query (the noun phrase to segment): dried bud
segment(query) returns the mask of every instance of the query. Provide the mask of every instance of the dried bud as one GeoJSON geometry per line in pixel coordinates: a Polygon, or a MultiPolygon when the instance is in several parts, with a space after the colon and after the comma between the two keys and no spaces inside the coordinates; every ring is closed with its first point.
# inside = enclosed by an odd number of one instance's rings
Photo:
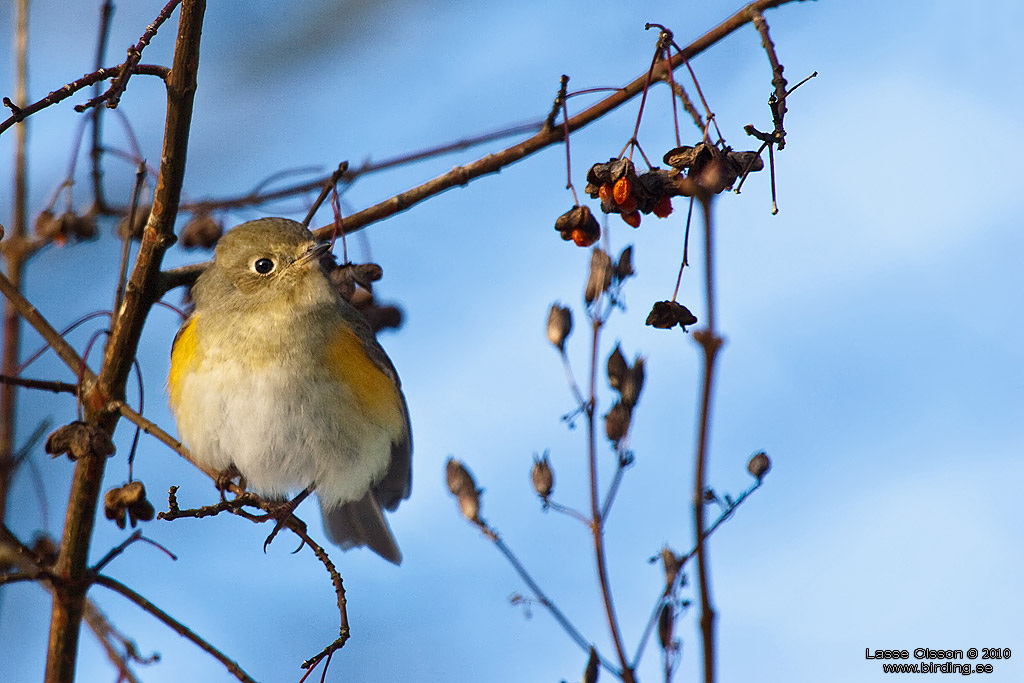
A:
{"type": "Polygon", "coordinates": [[[683,558],[677,556],[667,545],[662,547],[661,556],[665,573],[666,588],[671,589],[683,565],[683,558]]]}
{"type": "Polygon", "coordinates": [[[623,404],[632,409],[636,404],[643,387],[645,377],[644,374],[644,366],[645,362],[642,357],[638,357],[634,364],[624,376],[622,382],[620,390],[620,394],[623,404]]]}
{"type": "Polygon", "coordinates": [[[585,247],[594,244],[600,237],[600,226],[588,207],[577,205],[556,219],[555,228],[563,239],[567,241],[572,240],[579,246],[585,247]]]}
{"type": "Polygon", "coordinates": [[[76,460],[91,454],[102,456],[111,456],[115,451],[114,445],[106,431],[96,426],[79,421],[75,421],[56,430],[49,436],[45,445],[45,451],[54,456],[66,454],[71,460],[76,460]]]}
{"type": "Polygon", "coordinates": [[[632,263],[632,256],[633,248],[630,244],[620,253],[615,270],[614,277],[621,282],[635,274],[632,263]]]}
{"type": "Polygon", "coordinates": [[[151,207],[147,205],[141,205],[136,208],[133,223],[131,220],[131,214],[126,215],[118,224],[118,234],[122,239],[127,238],[135,240],[140,240],[149,218],[151,207]]]}
{"type": "Polygon", "coordinates": [[[620,345],[617,344],[615,348],[608,358],[607,363],[607,372],[610,386],[617,391],[621,389],[624,378],[628,371],[628,366],[624,357],[621,351],[620,345]]]}
{"type": "Polygon", "coordinates": [[[670,602],[666,602],[663,606],[659,618],[658,629],[659,639],[662,649],[666,651],[670,651],[674,649],[673,641],[674,619],[674,605],[670,602]]]}
{"type": "Polygon", "coordinates": [[[59,549],[53,538],[45,533],[39,533],[34,537],[31,549],[40,565],[46,567],[54,565],[57,560],[59,549]]]}
{"type": "Polygon", "coordinates": [[[481,523],[479,516],[481,491],[477,488],[472,476],[460,461],[450,457],[446,466],[447,483],[451,493],[457,497],[459,506],[462,513],[467,519],[477,524],[481,523]]]}
{"type": "Polygon", "coordinates": [[[611,441],[617,443],[625,436],[628,431],[631,417],[630,410],[627,406],[617,401],[605,416],[605,420],[606,434],[611,441]]]}
{"type": "Polygon", "coordinates": [[[547,325],[547,339],[562,352],[565,348],[565,342],[572,330],[573,323],[571,310],[556,303],[550,307],[547,325]]]}
{"type": "Polygon", "coordinates": [[[197,248],[210,249],[217,243],[223,233],[223,223],[213,218],[208,211],[197,211],[184,226],[180,235],[180,244],[187,249],[193,249],[197,248]]]}
{"type": "Polygon", "coordinates": [[[591,646],[589,653],[588,661],[586,667],[582,681],[582,683],[594,683],[598,680],[599,668],[599,660],[595,649],[591,646]]]}
{"type": "Polygon", "coordinates": [[[771,463],[770,459],[764,451],[760,451],[751,457],[747,466],[748,472],[760,482],[771,467],[771,463]]]}
{"type": "Polygon", "coordinates": [[[397,329],[402,326],[404,316],[403,312],[399,307],[392,305],[380,305],[372,299],[364,305],[356,307],[367,321],[375,333],[379,332],[384,329],[397,329]]]}
{"type": "Polygon", "coordinates": [[[660,301],[655,303],[646,321],[646,325],[662,329],[669,329],[678,324],[685,333],[687,325],[695,324],[698,320],[686,307],[674,301],[660,301]]]}
{"type": "Polygon", "coordinates": [[[531,479],[535,490],[540,497],[546,502],[553,489],[553,472],[550,466],[547,452],[542,458],[535,458],[531,473],[531,479]]]}
{"type": "Polygon", "coordinates": [[[119,527],[124,529],[129,520],[133,529],[139,521],[151,521],[154,517],[155,511],[151,503],[147,500],[145,488],[142,482],[136,480],[119,487],[108,490],[104,496],[104,502],[105,514],[108,519],[114,520],[119,527]]]}
{"type": "Polygon", "coordinates": [[[608,289],[611,283],[613,268],[609,255],[600,248],[593,248],[592,257],[589,276],[585,291],[585,300],[589,304],[599,298],[602,293],[608,289]]]}

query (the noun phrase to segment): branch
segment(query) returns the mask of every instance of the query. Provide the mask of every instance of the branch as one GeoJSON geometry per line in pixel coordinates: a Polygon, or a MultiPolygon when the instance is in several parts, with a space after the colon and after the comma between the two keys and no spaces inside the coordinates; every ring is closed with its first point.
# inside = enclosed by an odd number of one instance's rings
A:
{"type": "MultiPolygon", "coordinates": [[[[121,414],[110,399],[123,399],[127,379],[133,365],[142,328],[150,308],[159,297],[157,290],[163,254],[174,241],[173,226],[181,190],[199,59],[199,47],[206,0],[185,0],[182,4],[172,67],[167,78],[167,110],[160,170],[149,221],[143,234],[138,256],[106,347],[101,371],[94,386],[84,388],[83,397],[87,420],[112,433],[121,414]]],[[[70,683],[74,680],[80,627],[88,582],[87,558],[95,521],[106,457],[95,454],[76,460],[60,552],[54,572],[65,581],[55,586],[47,662],[46,683],[70,683]]]]}
{"type": "Polygon", "coordinates": [[[19,386],[27,388],[51,391],[55,393],[66,393],[77,394],[78,385],[57,381],[41,380],[17,377],[0,374],[0,384],[14,386],[19,386]]]}
{"type": "MultiPolygon", "coordinates": [[[[80,90],[107,79],[116,77],[120,71],[120,67],[109,67],[100,69],[67,84],[57,90],[51,92],[44,98],[30,105],[23,107],[12,107],[8,99],[4,97],[4,104],[13,110],[12,116],[0,123],[0,134],[29,116],[38,112],[69,97],[80,90]]],[[[134,67],[133,73],[156,76],[166,80],[170,71],[166,67],[146,64],[141,64],[134,67]]]]}
{"type": "Polygon", "coordinates": [[[128,49],[126,61],[119,68],[119,72],[115,80],[104,94],[93,98],[84,104],[75,107],[76,111],[82,112],[101,103],[105,102],[107,107],[112,109],[116,107],[131,75],[141,59],[142,52],[156,34],[160,26],[165,22],[176,7],[180,4],[181,0],[170,0],[157,17],[147,28],[137,44],[128,49]]]}
{"type": "MultiPolygon", "coordinates": [[[[406,210],[426,199],[456,186],[464,186],[476,178],[496,172],[553,144],[561,142],[567,134],[580,129],[629,101],[643,91],[649,71],[645,71],[628,85],[567,121],[564,126],[541,130],[523,142],[454,169],[425,183],[345,218],[345,234],[357,231],[371,224],[406,210]]],[[[667,61],[666,68],[675,69],[712,46],[751,21],[751,11],[759,12],[793,2],[803,2],[808,0],[755,0],[703,35],[681,49],[667,61]]],[[[209,263],[201,263],[174,269],[164,273],[162,285],[165,291],[178,286],[191,285],[209,263]]],[[[317,190],[327,180],[327,176],[302,184],[301,192],[317,190]]],[[[267,193],[262,201],[298,193],[296,188],[289,188],[275,193],[267,193]]],[[[325,239],[333,230],[333,223],[313,231],[319,239],[325,239]]],[[[242,204],[220,203],[226,207],[261,203],[240,198],[242,204]]],[[[198,203],[188,208],[209,207],[209,203],[198,203]]]]}
{"type": "Polygon", "coordinates": [[[237,663],[229,658],[186,626],[136,592],[120,582],[110,577],[103,575],[97,575],[93,581],[97,584],[103,586],[121,595],[155,617],[183,637],[189,640],[223,664],[228,671],[243,683],[256,683],[237,663]]]}
{"type": "Polygon", "coordinates": [[[700,624],[702,637],[704,679],[705,683],[715,683],[715,649],[714,626],[715,613],[711,601],[707,552],[705,540],[704,504],[703,495],[705,488],[711,405],[715,359],[723,341],[715,332],[715,306],[714,298],[712,198],[706,192],[701,195],[704,218],[705,246],[705,276],[708,328],[695,331],[693,337],[702,347],[704,360],[697,449],[696,453],[693,501],[699,588],[701,608],[700,624]]]}

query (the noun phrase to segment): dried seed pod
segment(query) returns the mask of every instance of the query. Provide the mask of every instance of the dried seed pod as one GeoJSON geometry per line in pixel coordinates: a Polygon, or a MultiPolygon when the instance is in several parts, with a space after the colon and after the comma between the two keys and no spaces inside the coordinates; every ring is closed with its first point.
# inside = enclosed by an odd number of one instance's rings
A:
{"type": "Polygon", "coordinates": [[[549,462],[547,452],[541,458],[535,458],[531,473],[531,480],[536,492],[546,503],[553,489],[553,472],[549,462]]]}
{"type": "Polygon", "coordinates": [[[658,218],[665,218],[672,213],[673,209],[670,197],[666,195],[660,198],[653,208],[651,212],[655,214],[658,218]]]}
{"type": "Polygon", "coordinates": [[[208,211],[201,210],[193,214],[180,233],[180,243],[184,249],[194,249],[198,248],[207,249],[213,248],[223,233],[223,223],[213,218],[208,211]]]}
{"type": "Polygon", "coordinates": [[[102,428],[79,421],[76,421],[55,430],[48,438],[45,445],[45,451],[53,456],[66,455],[72,460],[76,460],[87,455],[93,454],[101,456],[111,456],[115,451],[115,447],[108,434],[102,428]]]}
{"type": "Polygon", "coordinates": [[[610,287],[613,271],[611,260],[608,254],[599,248],[593,248],[590,270],[585,292],[585,300],[589,305],[610,287]]]}
{"type": "Polygon", "coordinates": [[[155,510],[146,497],[145,488],[141,481],[135,480],[124,485],[108,490],[104,496],[104,508],[107,519],[114,520],[119,527],[124,529],[128,520],[134,529],[139,521],[150,521],[154,518],[155,510]]]}
{"type": "Polygon", "coordinates": [[[632,227],[634,228],[638,228],[641,222],[641,214],[635,211],[631,213],[625,213],[621,214],[622,220],[632,227]]]}
{"type": "Polygon", "coordinates": [[[764,451],[759,451],[751,457],[747,466],[748,472],[760,482],[771,467],[771,463],[770,459],[764,451]]]}
{"type": "Polygon", "coordinates": [[[632,260],[633,246],[629,244],[620,254],[615,268],[614,277],[621,282],[635,274],[633,267],[632,260]]]}
{"type": "Polygon", "coordinates": [[[669,329],[679,324],[685,333],[687,325],[695,324],[697,319],[686,307],[674,301],[659,301],[654,304],[646,320],[646,325],[662,329],[669,329]]]}
{"type": "Polygon", "coordinates": [[[449,458],[446,464],[446,474],[447,484],[451,493],[457,497],[464,491],[477,488],[471,475],[461,462],[453,458],[449,458]]]}
{"type": "Polygon", "coordinates": [[[598,680],[599,668],[599,660],[595,649],[591,646],[589,653],[588,660],[582,681],[582,683],[594,683],[598,680]]]}
{"type": "Polygon", "coordinates": [[[644,366],[645,362],[642,357],[638,357],[628,372],[624,374],[620,389],[620,394],[623,404],[632,409],[636,404],[643,387],[644,381],[644,366]]]}
{"type": "Polygon", "coordinates": [[[617,391],[621,390],[624,379],[629,369],[618,343],[615,348],[608,358],[607,363],[607,373],[610,386],[617,391]]]}
{"type": "Polygon", "coordinates": [[[628,432],[631,416],[629,407],[617,401],[605,416],[605,422],[606,432],[608,439],[617,444],[628,432]]]}
{"type": "Polygon", "coordinates": [[[659,641],[663,650],[670,651],[674,648],[673,644],[674,618],[674,605],[670,602],[666,602],[663,606],[659,618],[658,629],[659,641]]]}
{"type": "Polygon", "coordinates": [[[600,237],[600,226],[588,207],[577,205],[556,219],[555,228],[563,239],[567,241],[572,240],[579,246],[589,246],[595,243],[600,237]]]}
{"type": "Polygon", "coordinates": [[[552,305],[549,311],[547,326],[547,337],[550,342],[562,352],[565,348],[565,343],[572,330],[573,323],[571,310],[556,303],[552,305]]]}
{"type": "Polygon", "coordinates": [[[465,517],[470,521],[480,525],[482,521],[479,515],[481,490],[477,488],[471,475],[461,462],[450,457],[446,466],[446,476],[449,489],[457,498],[460,510],[465,517]]]}

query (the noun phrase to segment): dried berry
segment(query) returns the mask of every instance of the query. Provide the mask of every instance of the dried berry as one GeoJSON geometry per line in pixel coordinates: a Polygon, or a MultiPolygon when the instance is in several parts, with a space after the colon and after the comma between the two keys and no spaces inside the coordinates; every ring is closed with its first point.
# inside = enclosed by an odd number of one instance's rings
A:
{"type": "Polygon", "coordinates": [[[695,324],[698,320],[686,307],[674,301],[659,301],[654,304],[652,309],[646,320],[646,325],[662,329],[669,329],[678,324],[685,333],[687,325],[695,324]]]}
{"type": "Polygon", "coordinates": [[[549,341],[561,351],[564,351],[566,338],[570,335],[573,323],[571,310],[558,304],[552,304],[549,313],[547,325],[547,336],[549,341]]]}
{"type": "Polygon", "coordinates": [[[600,237],[600,226],[588,207],[577,205],[557,218],[554,226],[564,241],[572,240],[579,246],[589,246],[595,243],[600,237]]]}
{"type": "MultiPolygon", "coordinates": [[[[719,148],[713,145],[702,142],[692,147],[684,146],[673,149],[666,153],[663,160],[672,167],[681,170],[688,170],[688,176],[707,192],[716,193],[732,187],[737,178],[748,172],[761,171],[764,166],[757,152],[749,151],[735,152],[729,147],[719,148]]],[[[693,195],[692,191],[684,194],[693,195]]]]}

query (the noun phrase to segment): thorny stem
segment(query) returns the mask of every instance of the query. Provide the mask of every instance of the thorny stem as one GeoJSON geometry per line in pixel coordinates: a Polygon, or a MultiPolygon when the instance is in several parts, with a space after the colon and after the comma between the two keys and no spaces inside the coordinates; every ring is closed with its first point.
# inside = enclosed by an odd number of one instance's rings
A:
{"type": "Polygon", "coordinates": [[[714,300],[712,199],[706,195],[701,198],[704,217],[705,249],[705,276],[708,324],[706,328],[695,332],[693,337],[701,344],[704,359],[694,483],[693,504],[701,614],[700,621],[703,649],[704,683],[715,683],[715,644],[714,625],[715,613],[711,602],[710,579],[704,530],[705,526],[703,493],[705,488],[711,405],[715,360],[723,340],[715,332],[715,304],[714,300]]]}
{"type": "Polygon", "coordinates": [[[624,683],[634,683],[634,674],[627,661],[614,605],[608,576],[606,554],[604,546],[604,521],[601,517],[597,472],[597,445],[595,420],[599,341],[602,320],[595,316],[592,320],[592,348],[589,387],[590,402],[587,413],[589,469],[591,508],[591,528],[594,544],[596,565],[601,592],[609,627],[618,658],[622,669],[621,676],[624,683]]]}

